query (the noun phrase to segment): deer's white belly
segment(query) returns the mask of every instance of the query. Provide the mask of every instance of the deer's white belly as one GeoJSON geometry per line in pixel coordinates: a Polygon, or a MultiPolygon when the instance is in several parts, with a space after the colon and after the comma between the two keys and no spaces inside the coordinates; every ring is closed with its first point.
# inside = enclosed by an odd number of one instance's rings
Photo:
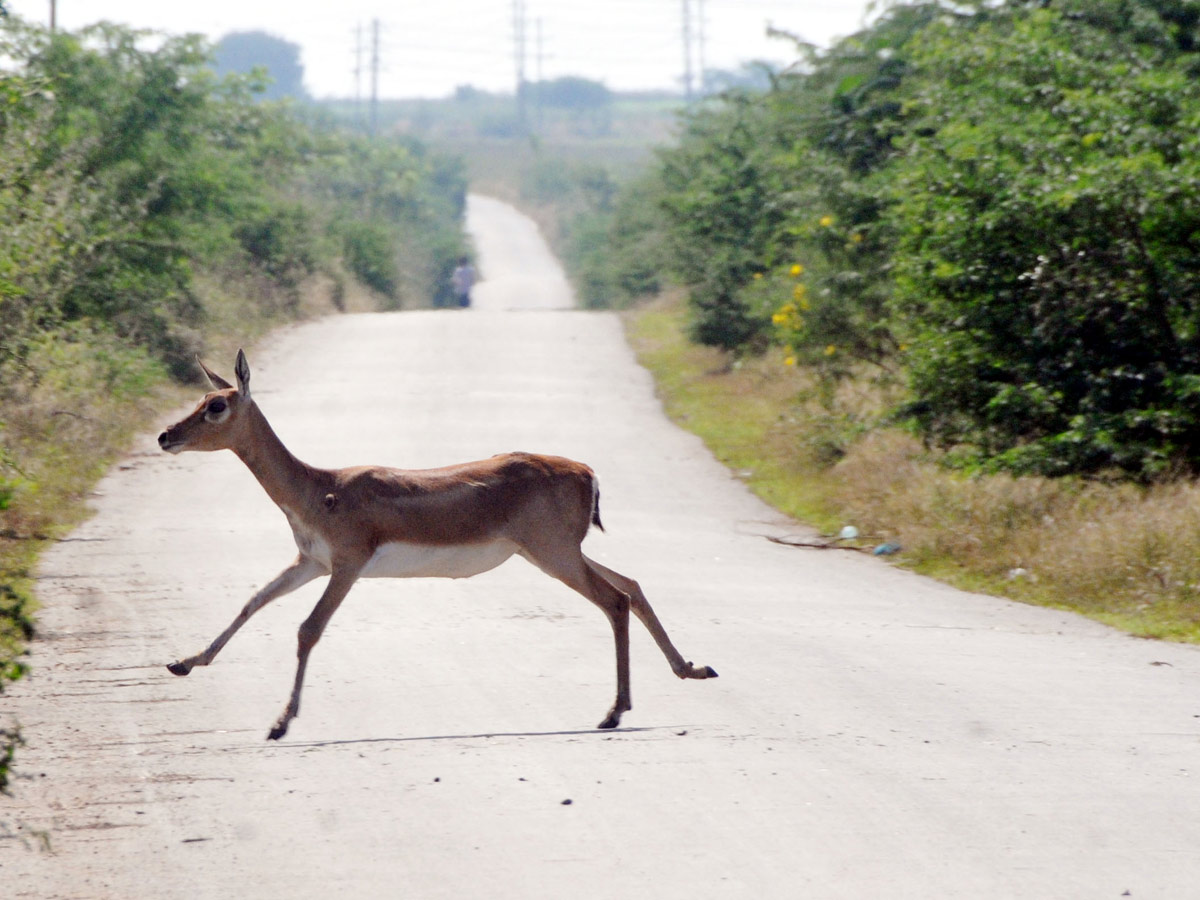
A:
{"type": "Polygon", "coordinates": [[[516,552],[517,546],[510,541],[503,539],[485,543],[446,546],[403,543],[386,543],[377,549],[361,573],[361,577],[438,577],[465,578],[487,571],[501,564],[516,552]]]}
{"type": "MultiPolygon", "coordinates": [[[[518,549],[516,544],[506,539],[498,539],[492,541],[459,545],[434,545],[400,542],[391,542],[380,545],[362,570],[359,577],[435,577],[466,578],[495,568],[512,556],[518,549]]],[[[297,546],[302,554],[322,564],[327,570],[332,568],[332,552],[329,544],[320,534],[304,527],[302,522],[285,508],[297,546]]]]}

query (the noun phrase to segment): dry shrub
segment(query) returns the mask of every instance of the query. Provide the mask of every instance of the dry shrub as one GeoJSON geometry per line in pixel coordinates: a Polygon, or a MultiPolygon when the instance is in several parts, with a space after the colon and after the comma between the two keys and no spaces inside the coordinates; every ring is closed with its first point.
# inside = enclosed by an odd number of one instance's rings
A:
{"type": "Polygon", "coordinates": [[[1190,480],[1141,490],[1129,488],[1096,488],[1088,503],[1080,504],[1069,521],[1047,535],[1035,564],[1057,591],[1107,620],[1122,622],[1128,617],[1135,632],[1155,636],[1200,638],[1200,517],[1200,486],[1190,480]]]}
{"type": "Polygon", "coordinates": [[[166,382],[164,366],[136,349],[130,348],[110,333],[77,322],[31,341],[21,367],[13,366],[0,374],[0,453],[8,463],[8,477],[16,476],[18,487],[10,505],[0,511],[0,530],[9,535],[24,536],[44,534],[76,518],[64,509],[79,500],[125,440],[130,428],[144,421],[153,407],[153,399],[166,382]]]}
{"type": "Polygon", "coordinates": [[[940,575],[956,572],[959,583],[1019,598],[1073,608],[1143,635],[1200,639],[1200,485],[1190,480],[1144,488],[1132,484],[1003,475],[970,475],[946,469],[911,436],[896,430],[879,430],[862,439],[833,470],[832,500],[867,536],[902,544],[906,561],[940,575]]]}

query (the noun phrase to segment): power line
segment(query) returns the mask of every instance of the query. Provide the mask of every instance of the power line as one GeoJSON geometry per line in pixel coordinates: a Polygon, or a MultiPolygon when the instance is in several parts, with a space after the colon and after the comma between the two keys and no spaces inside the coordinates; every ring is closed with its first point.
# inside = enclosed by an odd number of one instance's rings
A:
{"type": "MultiPolygon", "coordinates": [[[[405,5],[394,10],[380,28],[388,34],[368,37],[369,26],[364,18],[361,36],[345,36],[354,42],[354,89],[367,119],[368,41],[375,49],[376,60],[371,69],[376,89],[390,95],[405,84],[448,82],[452,70],[466,81],[501,90],[506,83],[516,87],[516,113],[524,128],[535,124],[529,83],[571,74],[626,85],[672,85],[694,99],[705,92],[710,81],[708,67],[732,64],[727,47],[734,32],[743,40],[747,27],[742,11],[787,9],[784,0],[746,0],[745,8],[736,0],[605,0],[608,6],[638,14],[623,24],[608,16],[601,22],[584,18],[584,4],[551,4],[541,0],[510,0],[452,30],[439,26],[443,16],[435,7],[405,5]],[[381,66],[380,56],[402,59],[402,65],[381,66]],[[730,14],[740,20],[731,28],[730,14]]],[[[345,61],[348,47],[338,54],[345,61]]]]}

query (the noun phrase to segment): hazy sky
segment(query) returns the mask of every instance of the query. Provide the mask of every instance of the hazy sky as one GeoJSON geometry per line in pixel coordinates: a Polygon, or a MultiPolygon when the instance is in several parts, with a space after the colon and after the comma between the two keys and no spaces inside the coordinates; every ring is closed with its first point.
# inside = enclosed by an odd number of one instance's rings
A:
{"type": "MultiPolygon", "coordinates": [[[[230,31],[264,30],[300,45],[308,89],[317,97],[355,96],[356,31],[362,26],[362,92],[368,92],[371,20],[380,21],[380,97],[444,96],[463,83],[494,91],[511,91],[516,80],[515,5],[523,2],[526,23],[526,79],[579,75],[605,82],[611,89],[680,88],[684,71],[682,0],[300,0],[57,0],[58,27],[73,30],[101,19],[172,33],[201,32],[215,40],[230,31]]],[[[859,29],[871,4],[868,0],[690,0],[694,31],[697,8],[703,8],[705,64],[710,68],[736,68],[743,60],[764,59],[790,63],[795,55],[789,42],[765,37],[768,23],[819,45],[859,29]]],[[[10,11],[25,18],[47,22],[50,0],[5,0],[10,11]]]]}

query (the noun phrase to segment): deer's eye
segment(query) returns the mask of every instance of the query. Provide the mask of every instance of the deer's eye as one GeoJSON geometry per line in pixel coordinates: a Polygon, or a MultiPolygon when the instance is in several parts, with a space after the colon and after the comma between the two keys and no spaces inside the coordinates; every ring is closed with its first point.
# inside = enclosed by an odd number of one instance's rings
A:
{"type": "Polygon", "coordinates": [[[219,414],[224,412],[227,408],[227,402],[223,399],[217,398],[210,403],[207,411],[212,414],[219,414]]]}

